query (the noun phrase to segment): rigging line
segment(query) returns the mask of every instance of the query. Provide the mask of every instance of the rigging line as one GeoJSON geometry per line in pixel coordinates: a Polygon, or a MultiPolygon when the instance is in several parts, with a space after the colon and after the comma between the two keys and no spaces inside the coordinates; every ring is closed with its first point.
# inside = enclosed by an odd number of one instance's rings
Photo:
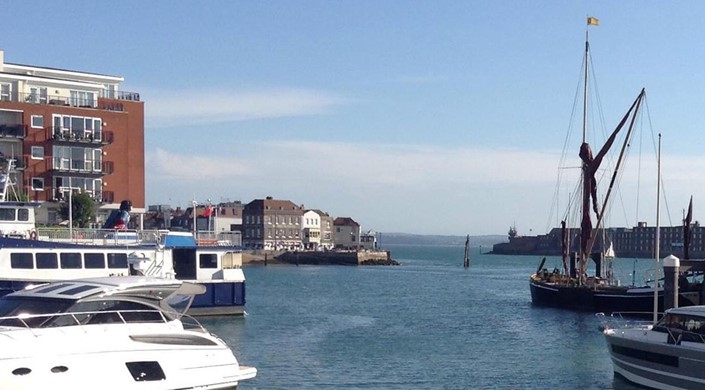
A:
{"type": "MultiPolygon", "coordinates": [[[[669,226],[674,226],[672,220],[670,210],[668,203],[668,198],[666,195],[665,183],[663,179],[663,175],[660,176],[661,193],[668,218],[669,226]]],[[[646,119],[648,120],[649,128],[651,131],[652,140],[652,144],[654,148],[654,152],[656,153],[658,152],[658,148],[656,139],[656,135],[654,133],[654,128],[652,123],[652,119],[650,115],[650,111],[648,108],[648,100],[646,100],[646,119]]]]}
{"type": "Polygon", "coordinates": [[[556,183],[549,213],[546,223],[545,232],[548,232],[552,227],[560,224],[560,220],[556,221],[552,221],[555,206],[556,218],[560,219],[560,190],[563,176],[561,167],[563,167],[567,158],[569,142],[573,133],[573,126],[578,108],[578,104],[580,100],[584,69],[585,57],[581,59],[580,71],[578,73],[578,79],[570,117],[568,123],[566,135],[564,139],[563,146],[559,162],[557,173],[556,183]]]}

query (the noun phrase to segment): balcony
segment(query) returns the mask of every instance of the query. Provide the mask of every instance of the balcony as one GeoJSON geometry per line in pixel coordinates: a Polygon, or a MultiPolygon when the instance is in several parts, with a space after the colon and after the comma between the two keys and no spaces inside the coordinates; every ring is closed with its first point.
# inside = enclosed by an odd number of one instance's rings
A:
{"type": "MultiPolygon", "coordinates": [[[[19,103],[43,104],[85,108],[96,108],[114,111],[124,111],[123,105],[119,103],[102,102],[99,107],[98,98],[72,97],[64,95],[50,95],[38,93],[13,92],[0,96],[0,101],[5,101],[19,103]]],[[[139,93],[122,91],[110,91],[104,90],[99,93],[88,92],[101,98],[130,101],[140,101],[140,97],[139,93]]]]}
{"type": "Polygon", "coordinates": [[[100,145],[108,145],[114,143],[114,132],[110,131],[101,131],[97,132],[83,129],[78,129],[54,127],[45,128],[46,139],[55,141],[61,143],[76,143],[100,145]]]}
{"type": "Polygon", "coordinates": [[[21,124],[0,124],[0,138],[13,138],[22,139],[26,137],[27,131],[28,126],[21,124]]]}
{"type": "Polygon", "coordinates": [[[78,174],[85,177],[98,177],[114,173],[114,162],[110,161],[106,161],[98,162],[89,160],[73,159],[67,159],[58,157],[54,157],[50,160],[46,160],[46,171],[57,173],[65,173],[78,174]],[[100,170],[96,169],[96,164],[100,164],[100,170]]]}

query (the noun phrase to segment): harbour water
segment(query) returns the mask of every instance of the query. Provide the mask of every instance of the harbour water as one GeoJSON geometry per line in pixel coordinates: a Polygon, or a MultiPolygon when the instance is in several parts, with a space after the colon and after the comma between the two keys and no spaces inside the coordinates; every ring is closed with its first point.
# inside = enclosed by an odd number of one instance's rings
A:
{"type": "MultiPolygon", "coordinates": [[[[247,280],[247,316],[243,318],[215,318],[203,320],[204,325],[229,343],[242,363],[258,367],[257,378],[240,384],[242,389],[274,389],[297,388],[337,389],[635,389],[630,384],[614,376],[605,343],[598,328],[599,322],[593,313],[581,313],[531,306],[528,277],[536,268],[540,259],[532,256],[504,256],[481,254],[477,248],[472,251],[470,269],[462,268],[464,247],[391,246],[392,254],[403,265],[358,267],[332,266],[252,265],[245,268],[247,280]]],[[[647,260],[617,259],[615,269],[626,282],[635,266],[641,276],[652,264],[647,260]]],[[[546,267],[558,265],[557,259],[548,259],[546,267]]]]}

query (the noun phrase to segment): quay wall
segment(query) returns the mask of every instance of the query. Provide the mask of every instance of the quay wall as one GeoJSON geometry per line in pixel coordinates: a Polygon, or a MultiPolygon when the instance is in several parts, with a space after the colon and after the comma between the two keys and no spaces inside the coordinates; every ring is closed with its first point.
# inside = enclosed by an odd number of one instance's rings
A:
{"type": "Polygon", "coordinates": [[[332,251],[324,252],[314,251],[274,252],[252,251],[252,253],[243,253],[243,263],[263,263],[266,255],[267,262],[276,263],[322,265],[399,265],[399,263],[391,259],[391,253],[388,251],[332,251]]]}

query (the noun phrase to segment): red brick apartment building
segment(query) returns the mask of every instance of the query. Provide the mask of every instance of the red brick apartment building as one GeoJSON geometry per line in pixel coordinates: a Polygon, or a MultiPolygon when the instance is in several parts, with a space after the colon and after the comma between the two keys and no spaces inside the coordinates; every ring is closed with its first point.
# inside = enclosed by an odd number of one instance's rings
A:
{"type": "Polygon", "coordinates": [[[0,49],[0,154],[16,159],[16,171],[12,179],[15,189],[36,201],[48,203],[38,215],[38,223],[56,223],[56,208],[61,200],[66,198],[70,190],[84,191],[92,196],[104,212],[118,207],[121,200],[128,199],[133,202],[133,212],[143,213],[145,206],[144,105],[138,94],[118,90],[123,77],[5,62],[4,52],[0,49]]]}

